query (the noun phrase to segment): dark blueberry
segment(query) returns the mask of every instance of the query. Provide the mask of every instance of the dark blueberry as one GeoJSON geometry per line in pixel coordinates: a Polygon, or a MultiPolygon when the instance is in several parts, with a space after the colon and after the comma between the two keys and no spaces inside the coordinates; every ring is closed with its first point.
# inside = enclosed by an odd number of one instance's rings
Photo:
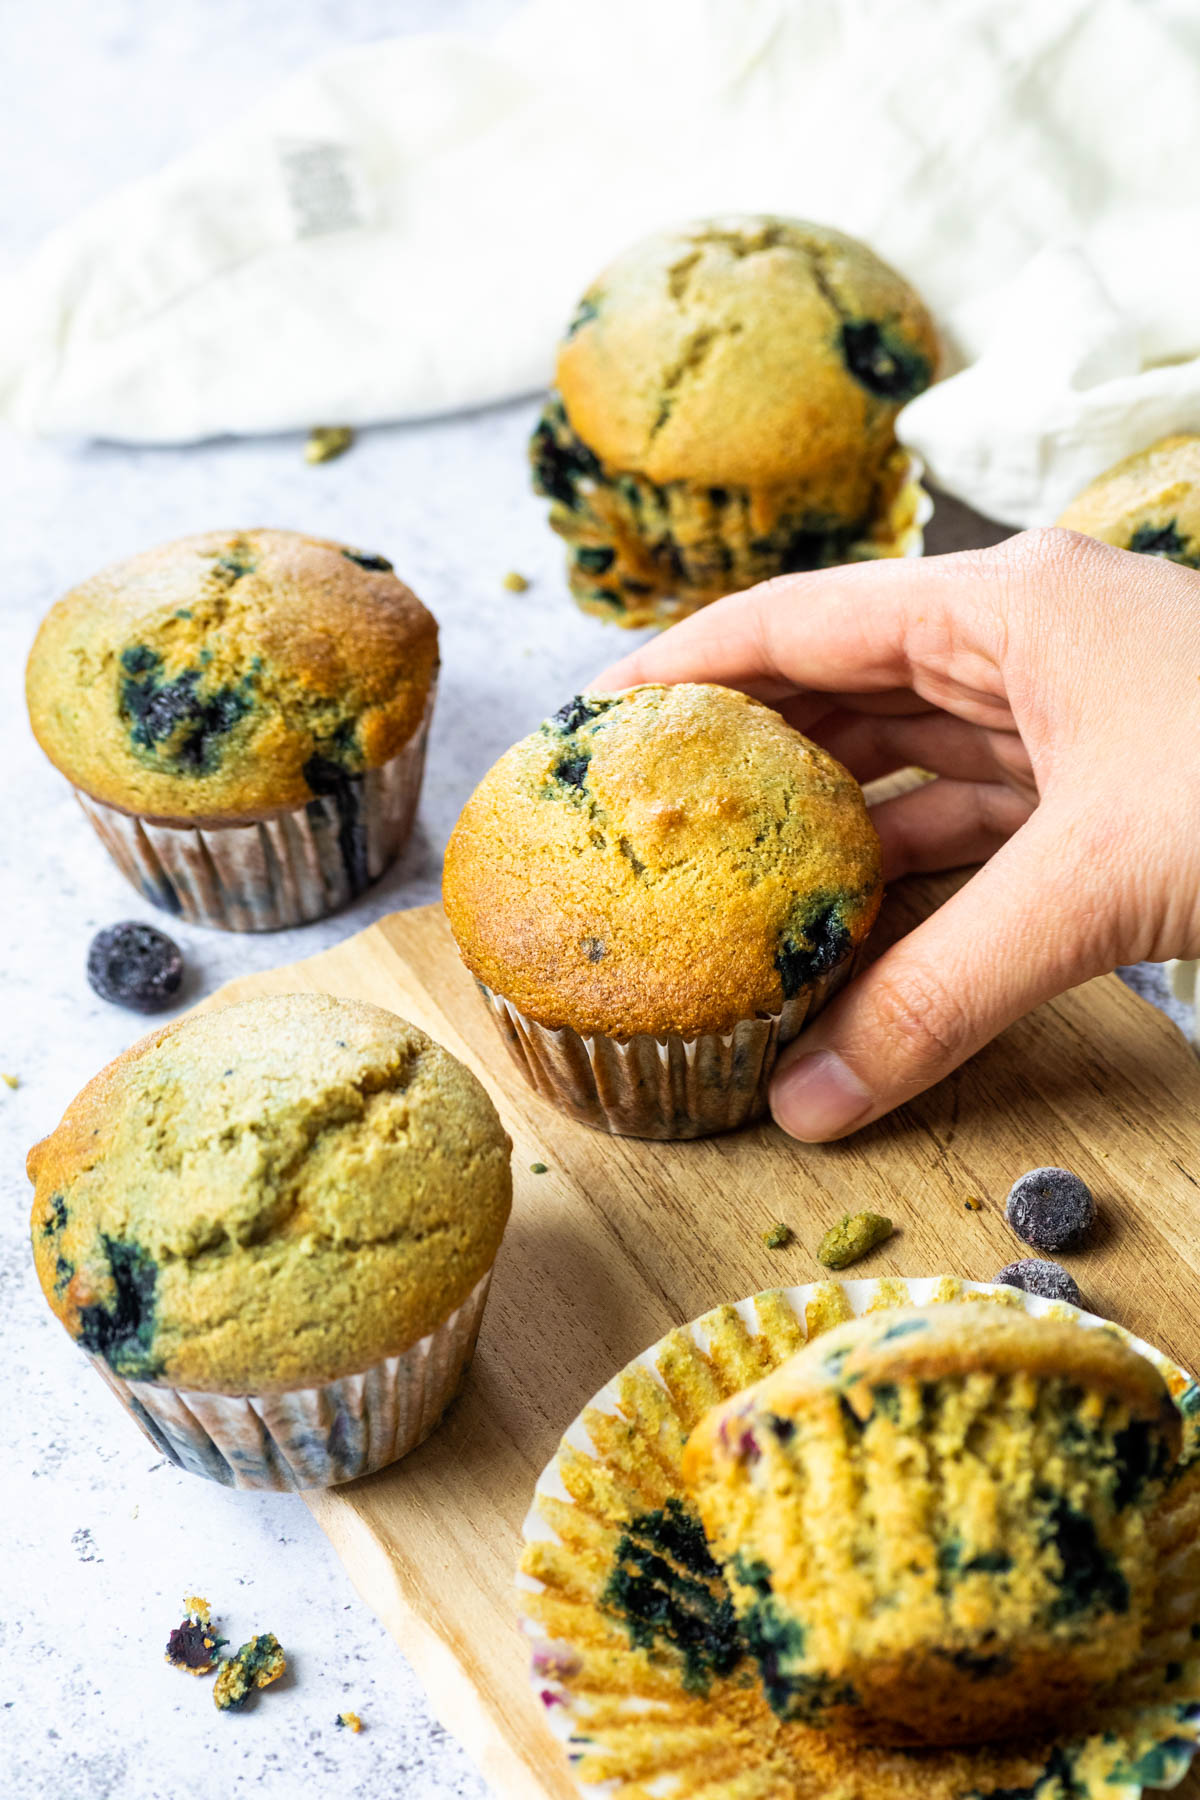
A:
{"type": "Polygon", "coordinates": [[[166,1649],[166,1660],[175,1666],[202,1673],[207,1672],[218,1659],[218,1650],[229,1641],[216,1634],[209,1623],[202,1619],[189,1617],[170,1632],[166,1649]]]}
{"type": "Polygon", "coordinates": [[[220,580],[230,586],[244,576],[254,571],[257,565],[248,545],[239,542],[232,546],[230,551],[216,558],[213,567],[213,574],[220,580]]]}
{"type": "Polygon", "coordinates": [[[1169,1454],[1168,1448],[1162,1435],[1146,1420],[1133,1420],[1114,1434],[1114,1467],[1116,1477],[1112,1501],[1116,1508],[1121,1509],[1136,1502],[1150,1482],[1157,1480],[1164,1472],[1169,1454]]]}
{"type": "Polygon", "coordinates": [[[580,790],[584,789],[590,760],[589,756],[576,756],[562,759],[553,770],[554,777],[563,784],[580,790]]]}
{"type": "Polygon", "coordinates": [[[1077,1284],[1065,1268],[1053,1261],[1031,1258],[1017,1261],[1002,1268],[994,1278],[995,1284],[1012,1286],[1037,1296],[1069,1303],[1078,1307],[1083,1307],[1083,1299],[1077,1284]]]}
{"type": "Polygon", "coordinates": [[[612,705],[612,701],[597,702],[585,695],[578,694],[551,716],[550,723],[567,735],[573,734],[612,705]]]}
{"type": "Polygon", "coordinates": [[[724,506],[727,502],[729,497],[727,488],[717,486],[713,486],[708,489],[710,502],[718,508],[724,506]]]}
{"type": "Polygon", "coordinates": [[[317,751],[304,763],[302,773],[312,792],[318,799],[308,803],[308,815],[315,819],[324,819],[324,801],[329,800],[335,809],[339,848],[352,895],[362,892],[370,883],[365,816],[363,802],[364,777],[361,773],[349,770],[339,761],[317,751]]]}
{"type": "Polygon", "coordinates": [[[570,338],[586,325],[598,317],[598,301],[586,295],[579,303],[567,327],[566,336],[570,338]]]}
{"type": "Polygon", "coordinates": [[[163,658],[145,646],[133,646],[122,653],[121,664],[125,674],[120,690],[120,710],[130,726],[130,737],[136,746],[158,753],[184,773],[209,772],[219,756],[222,740],[251,709],[247,677],[236,687],[226,685],[205,696],[198,692],[202,671],[188,668],[168,682],[158,680],[163,658]]]}
{"type": "Polygon", "coordinates": [[[60,1193],[55,1193],[49,1201],[49,1212],[42,1228],[44,1235],[49,1236],[54,1235],[65,1228],[67,1223],[67,1210],[64,1196],[60,1193]]]}
{"type": "Polygon", "coordinates": [[[1113,1558],[1100,1543],[1093,1519],[1073,1508],[1063,1496],[1048,1489],[1038,1489],[1034,1497],[1045,1509],[1042,1531],[1043,1541],[1055,1549],[1061,1566],[1057,1580],[1059,1592],[1051,1610],[1054,1618],[1067,1619],[1092,1610],[1104,1610],[1119,1614],[1127,1613],[1130,1601],[1128,1582],[1113,1558]]]}
{"type": "Polygon", "coordinates": [[[603,940],[594,936],[582,939],[583,949],[588,960],[594,963],[603,959],[607,953],[606,946],[603,940]]]}
{"type": "Polygon", "coordinates": [[[149,1014],[171,1005],[182,983],[183,956],[175,942],[157,928],[137,921],[127,921],[98,932],[89,946],[86,969],[88,982],[101,999],[149,1014]]]}
{"type": "Polygon", "coordinates": [[[1095,1218],[1095,1204],[1089,1189],[1079,1177],[1062,1168],[1044,1167],[1029,1171],[1015,1182],[1006,1200],[1006,1218],[1018,1236],[1036,1249],[1054,1252],[1077,1244],[1092,1226],[1095,1218]]]}
{"type": "Polygon", "coordinates": [[[671,1649],[681,1659],[683,1687],[689,1692],[706,1693],[712,1678],[727,1675],[741,1659],[742,1647],[732,1603],[710,1554],[700,1522],[672,1496],[663,1509],[640,1514],[628,1523],[617,1545],[613,1565],[601,1597],[603,1606],[622,1620],[635,1647],[647,1650],[671,1649]]]}
{"type": "Polygon", "coordinates": [[[843,323],[841,334],[842,355],[847,367],[859,382],[877,397],[894,402],[906,402],[928,386],[931,375],[930,362],[921,352],[911,347],[891,329],[873,320],[862,320],[843,323]]]}
{"type": "Polygon", "coordinates": [[[1009,1672],[1012,1665],[1011,1658],[1004,1654],[983,1655],[963,1650],[950,1653],[950,1659],[954,1667],[974,1680],[987,1680],[1009,1672]]]}
{"type": "Polygon", "coordinates": [[[136,676],[149,673],[160,667],[162,662],[162,656],[145,645],[135,645],[127,648],[122,652],[119,660],[122,668],[127,674],[136,676]]]}
{"type": "Polygon", "coordinates": [[[772,1433],[779,1442],[788,1442],[794,1436],[796,1428],[794,1421],[785,1417],[774,1415],[768,1415],[767,1423],[772,1433]]]}
{"type": "Polygon", "coordinates": [[[602,472],[599,461],[571,430],[560,402],[551,402],[536,426],[530,441],[530,456],[535,490],[570,509],[576,506],[578,485],[583,480],[600,480],[602,472]]]}
{"type": "Polygon", "coordinates": [[[75,1273],[75,1265],[68,1259],[60,1255],[56,1259],[54,1290],[55,1294],[61,1296],[71,1281],[75,1273]]]}
{"type": "Polygon", "coordinates": [[[600,575],[605,574],[611,567],[615,559],[616,551],[610,546],[579,546],[574,549],[574,559],[577,566],[589,573],[600,575]]]}
{"type": "Polygon", "coordinates": [[[790,927],[781,939],[774,961],[781,980],[784,998],[791,999],[833,969],[852,949],[852,938],[843,921],[840,900],[834,899],[817,904],[797,926],[790,927]]]}
{"type": "Polygon", "coordinates": [[[1136,553],[1159,556],[1192,567],[1198,567],[1200,559],[1195,552],[1189,550],[1187,542],[1177,530],[1176,524],[1174,520],[1161,527],[1147,525],[1139,526],[1132,535],[1128,546],[1129,550],[1136,553]]]}
{"type": "Polygon", "coordinates": [[[154,1334],[154,1314],[157,1265],[139,1244],[103,1237],[101,1241],[114,1286],[114,1300],[111,1308],[95,1302],[79,1309],[78,1340],[88,1352],[104,1358],[116,1374],[132,1379],[153,1379],[160,1366],[151,1353],[154,1334]]]}
{"type": "Polygon", "coordinates": [[[343,546],[342,555],[365,570],[381,572],[393,572],[394,566],[390,560],[380,554],[365,552],[343,546]]]}

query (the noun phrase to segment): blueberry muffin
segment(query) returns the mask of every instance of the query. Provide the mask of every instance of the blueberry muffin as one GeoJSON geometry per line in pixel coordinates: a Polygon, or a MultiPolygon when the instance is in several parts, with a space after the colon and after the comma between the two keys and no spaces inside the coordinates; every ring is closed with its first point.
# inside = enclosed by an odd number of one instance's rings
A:
{"type": "Polygon", "coordinates": [[[83,1089],[53,1133],[30,1152],[33,1251],[39,1279],[52,1310],[167,1455],[184,1466],[243,1486],[327,1485],[393,1461],[428,1433],[455,1392],[468,1362],[511,1201],[508,1138],[485,1091],[469,1071],[419,1030],[381,1008],[316,993],[257,999],[176,1022],[140,1040],[83,1089]]]}
{"type": "Polygon", "coordinates": [[[690,1137],[739,1125],[766,1109],[766,1083],[777,1052],[847,977],[881,902],[879,844],[860,790],[842,766],[755,700],[716,685],[682,685],[578,696],[500,759],[470,797],[447,847],[443,888],[446,911],[463,960],[477,979],[519,1064],[540,1092],[589,1124],[640,1137],[690,1137]]]}
{"type": "Polygon", "coordinates": [[[1121,1675],[1137,1656],[1153,1596],[1155,1563],[1147,1516],[1179,1451],[1179,1417],[1159,1371],[1112,1334],[1019,1311],[957,1303],[868,1314],[819,1337],[773,1373],[708,1414],[686,1444],[682,1466],[774,1712],[831,1733],[877,1744],[970,1743],[1022,1733],[1068,1717],[1121,1675]]]}
{"type": "Polygon", "coordinates": [[[1061,515],[1058,524],[1130,551],[1163,557],[1192,568],[1200,568],[1200,435],[1171,435],[1121,461],[1093,481],[1061,515]]]}
{"type": "Polygon", "coordinates": [[[38,633],[27,666],[27,700],[35,736],[50,759],[69,779],[94,826],[123,871],[149,900],[192,921],[238,929],[268,929],[321,917],[359,894],[401,850],[415,815],[437,668],[437,623],[382,557],[290,531],[254,530],[187,537],[118,564],[71,591],[50,610],[38,633]]]}
{"type": "Polygon", "coordinates": [[[567,540],[569,586],[583,609],[629,626],[667,621],[771,576],[872,555],[901,554],[912,540],[913,485],[893,431],[897,411],[931,382],[938,359],[934,328],[918,295],[863,244],[829,228],[784,218],[750,215],[704,221],[646,239],[617,260],[586,292],[557,352],[556,385],[532,437],[534,488],[551,501],[550,524],[567,540]]]}

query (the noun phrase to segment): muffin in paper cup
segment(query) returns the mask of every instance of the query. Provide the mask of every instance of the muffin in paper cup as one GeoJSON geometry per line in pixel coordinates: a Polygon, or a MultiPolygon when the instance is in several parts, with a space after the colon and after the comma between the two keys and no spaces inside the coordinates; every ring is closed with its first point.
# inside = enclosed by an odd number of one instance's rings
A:
{"type": "Polygon", "coordinates": [[[30,1152],[34,1262],[50,1307],[155,1445],[179,1466],[235,1487],[324,1487],[366,1474],[406,1454],[430,1433],[461,1386],[476,1343],[493,1266],[511,1206],[510,1142],[483,1088],[464,1066],[419,1030],[380,1008],[317,993],[257,999],[179,1021],[141,1040],[83,1089],[53,1133],[30,1152]]]}
{"type": "Polygon", "coordinates": [[[548,1726],[562,1745],[579,1791],[616,1800],[690,1800],[831,1800],[1137,1800],[1145,1788],[1173,1787],[1188,1772],[1200,1732],[1200,1386],[1159,1351],[1095,1316],[1012,1289],[945,1278],[828,1282],[758,1294],[672,1331],[611,1380],[572,1424],[535,1488],[518,1580],[523,1629],[530,1641],[533,1691],[548,1726]],[[1040,1735],[969,1747],[900,1749],[843,1740],[772,1711],[741,1634],[725,1581],[710,1552],[681,1469],[685,1445],[705,1414],[785,1363],[807,1340],[860,1314],[958,1301],[1003,1306],[1115,1334],[1160,1370],[1179,1410],[1183,1449],[1174,1475],[1149,1518],[1157,1565],[1155,1596],[1139,1658],[1094,1709],[1080,1708],[1040,1735]]]}
{"type": "Polygon", "coordinates": [[[131,558],[84,583],[60,600],[43,621],[28,661],[27,696],[33,729],[47,755],[71,782],[84,812],[121,870],[149,901],[193,923],[235,930],[271,930],[310,922],[346,905],[382,874],[407,841],[417,807],[437,674],[437,624],[383,557],[292,532],[254,530],[189,537],[131,558]]]}
{"type": "Polygon", "coordinates": [[[774,215],[734,215],[659,232],[621,255],[587,290],[557,350],[554,387],[530,440],[533,486],[550,501],[550,524],[566,540],[568,584],[581,609],[627,627],[671,623],[720,597],[783,574],[907,551],[921,537],[917,515],[929,507],[914,466],[895,442],[895,416],[933,380],[939,355],[935,327],[917,293],[865,245],[829,227],[774,215]]]}
{"type": "Polygon", "coordinates": [[[778,1053],[852,976],[857,958],[852,957],[787,1001],[778,1014],[739,1021],[730,1031],[691,1039],[642,1034],[625,1040],[594,1034],[584,1036],[569,1026],[548,1028],[519,1013],[508,1000],[478,984],[513,1058],[532,1087],[545,1099],[581,1122],[612,1133],[652,1139],[688,1139],[736,1129],[766,1115],[769,1081],[778,1053]]]}
{"type": "Polygon", "coordinates": [[[850,977],[881,903],[880,847],[859,786],[842,766],[764,705],[718,685],[684,684],[579,695],[498,761],[469,799],[447,845],[443,901],[460,952],[519,1066],[541,1096],[594,1127],[646,1138],[689,1138],[738,1127],[765,1111],[767,1084],[778,1052],[850,977]]]}
{"type": "Polygon", "coordinates": [[[240,1396],[178,1389],[153,1382],[123,1379],[99,1356],[88,1358],[158,1451],[180,1468],[236,1488],[279,1490],[331,1487],[376,1471],[402,1458],[428,1437],[459,1392],[473,1356],[491,1277],[489,1269],[464,1302],[441,1324],[404,1351],[385,1358],[363,1371],[312,1387],[240,1396]]]}
{"type": "Polygon", "coordinates": [[[436,686],[431,685],[422,721],[405,748],[382,765],[340,778],[302,805],[243,824],[210,823],[203,820],[159,820],[127,814],[76,789],[76,799],[119,869],[147,900],[190,923],[236,931],[270,931],[309,923],[339,910],[363,893],[396,859],[409,839],[417,811],[436,686]]]}

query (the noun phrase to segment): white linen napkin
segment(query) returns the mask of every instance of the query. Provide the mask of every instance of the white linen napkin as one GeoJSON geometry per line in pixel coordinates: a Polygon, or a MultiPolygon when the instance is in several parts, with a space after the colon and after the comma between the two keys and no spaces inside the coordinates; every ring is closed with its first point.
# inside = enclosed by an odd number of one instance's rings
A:
{"type": "Polygon", "coordinates": [[[0,418],[24,430],[155,442],[408,418],[495,401],[545,384],[556,338],[582,286],[626,243],[657,226],[720,211],[775,210],[829,222],[864,238],[919,286],[947,328],[955,372],[905,411],[900,430],[940,483],[982,511],[1019,524],[1049,520],[1091,475],[1170,429],[1200,428],[1200,208],[1185,204],[1200,166],[1200,14],[1188,0],[766,0],[530,0],[491,42],[439,34],[368,45],[330,56],[177,162],[109,198],[52,236],[0,289],[0,418]]]}

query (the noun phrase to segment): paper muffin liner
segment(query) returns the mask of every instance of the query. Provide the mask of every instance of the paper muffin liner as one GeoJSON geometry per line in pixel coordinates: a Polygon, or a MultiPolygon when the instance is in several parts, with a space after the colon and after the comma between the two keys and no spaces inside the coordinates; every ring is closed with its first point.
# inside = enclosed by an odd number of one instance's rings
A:
{"type": "Polygon", "coordinates": [[[860,959],[857,951],[787,1003],[778,1014],[741,1020],[730,1032],[696,1037],[639,1035],[623,1040],[597,1034],[584,1036],[570,1027],[551,1028],[537,1023],[479,980],[477,984],[517,1065],[540,1096],[582,1122],[610,1133],[649,1139],[689,1139],[736,1129],[766,1114],[767,1086],[779,1052],[849,979],[860,959]]]}
{"type": "Polygon", "coordinates": [[[120,811],[76,789],[76,798],[122,873],[152,903],[190,923],[236,931],[269,931],[308,923],[333,913],[362,893],[395,859],[410,835],[419,799],[435,691],[431,688],[421,723],[404,748],[382,765],[345,778],[337,791],[244,825],[166,823],[120,811]]]}
{"type": "Polygon", "coordinates": [[[1200,1741],[1200,1386],[1158,1350],[1096,1316],[1010,1288],[945,1278],[830,1281],[768,1292],[713,1311],[668,1334],[607,1383],[569,1428],[535,1489],[518,1581],[523,1630],[531,1641],[533,1692],[583,1794],[618,1800],[990,1800],[1137,1800],[1145,1787],[1172,1787],[1184,1777],[1200,1741]],[[618,1568],[636,1564],[645,1582],[660,1582],[699,1626],[714,1616],[733,1626],[724,1582],[713,1563],[705,1570],[675,1554],[704,1541],[679,1472],[683,1446],[700,1415],[786,1361],[805,1340],[852,1316],[888,1307],[964,1300],[1005,1305],[1115,1333],[1161,1369],[1183,1418],[1181,1467],[1151,1519],[1158,1560],[1157,1595],[1141,1658],[1094,1712],[1064,1720],[1061,1734],[958,1749],[898,1750],[843,1742],[771,1713],[748,1655],[725,1659],[726,1674],[688,1665],[681,1633],[667,1639],[647,1625],[653,1606],[626,1624],[611,1583],[618,1568]]]}
{"type": "Polygon", "coordinates": [[[235,1488],[283,1490],[331,1487],[385,1467],[412,1451],[433,1431],[460,1388],[474,1352],[491,1278],[491,1269],[443,1324],[402,1352],[386,1358],[363,1371],[316,1386],[250,1396],[205,1393],[119,1377],[97,1356],[89,1359],[158,1450],[178,1467],[235,1488]]]}

